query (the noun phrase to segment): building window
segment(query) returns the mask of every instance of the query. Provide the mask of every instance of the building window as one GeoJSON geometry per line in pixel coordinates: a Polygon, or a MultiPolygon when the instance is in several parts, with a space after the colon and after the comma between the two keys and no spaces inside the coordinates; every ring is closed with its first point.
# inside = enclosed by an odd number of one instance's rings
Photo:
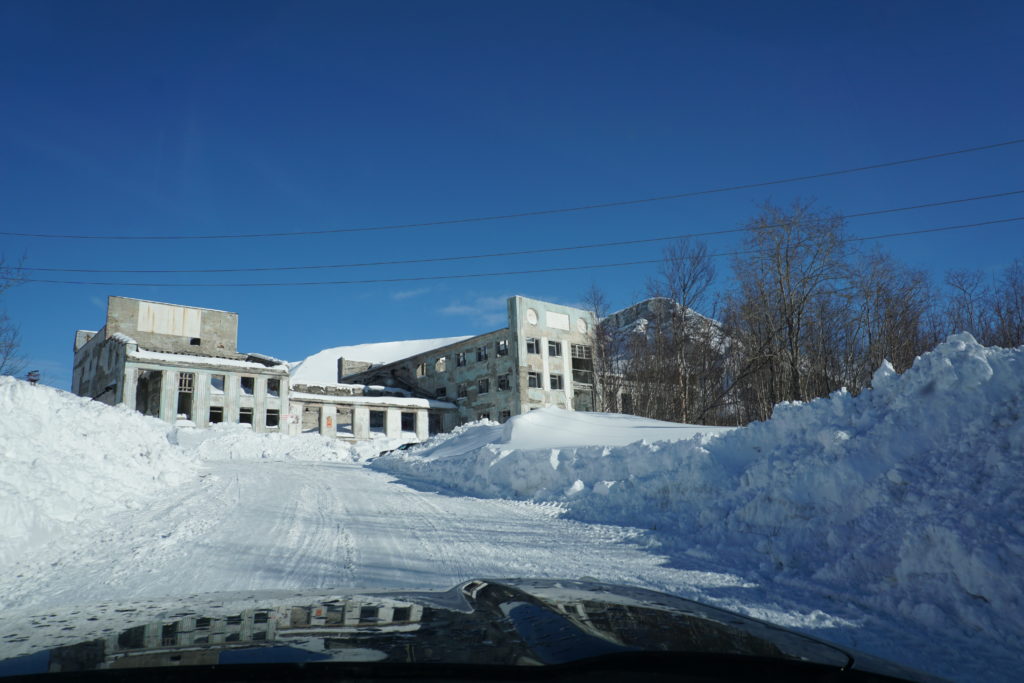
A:
{"type": "Polygon", "coordinates": [[[540,343],[539,339],[535,338],[527,338],[526,342],[527,354],[540,354],[540,343]]]}
{"type": "Polygon", "coordinates": [[[444,385],[435,389],[435,397],[439,399],[443,399],[447,397],[447,389],[444,385]]]}
{"type": "Polygon", "coordinates": [[[528,387],[533,388],[541,388],[541,383],[540,372],[528,372],[528,387]]]}
{"type": "Polygon", "coordinates": [[[369,427],[371,431],[382,432],[385,430],[385,420],[386,412],[382,410],[369,410],[369,427]]]}
{"type": "Polygon", "coordinates": [[[210,394],[224,394],[225,386],[225,375],[221,374],[210,375],[210,394]]]}
{"type": "Polygon", "coordinates": [[[279,410],[273,409],[269,409],[266,411],[265,422],[266,427],[275,429],[278,428],[280,416],[279,410]]]}
{"type": "Polygon", "coordinates": [[[446,371],[447,357],[443,356],[436,360],[435,365],[435,371],[438,373],[443,373],[446,371]]]}
{"type": "Polygon", "coordinates": [[[510,418],[511,414],[511,410],[502,410],[499,415],[499,422],[504,423],[510,418]]]}
{"type": "Polygon", "coordinates": [[[199,338],[190,338],[190,345],[195,346],[200,346],[201,344],[201,339],[199,338]]]}
{"type": "Polygon", "coordinates": [[[631,394],[625,393],[621,393],[621,400],[622,412],[628,414],[632,414],[633,410],[632,398],[631,394]]]}
{"type": "Polygon", "coordinates": [[[507,339],[503,339],[496,342],[496,356],[500,357],[507,356],[509,351],[508,341],[507,339]]]}
{"type": "Polygon", "coordinates": [[[251,395],[254,393],[255,379],[254,377],[246,376],[241,376],[240,381],[241,393],[247,395],[251,395]]]}
{"type": "Polygon", "coordinates": [[[508,391],[510,388],[510,374],[506,373],[498,377],[497,390],[500,391],[508,391]]]}
{"type": "Polygon", "coordinates": [[[562,347],[561,342],[553,341],[548,341],[548,355],[556,357],[562,355],[562,347]]]}
{"type": "Polygon", "coordinates": [[[267,379],[267,392],[268,396],[276,397],[280,397],[280,379],[267,379]]]}
{"type": "Polygon", "coordinates": [[[411,615],[411,607],[397,607],[393,609],[392,622],[406,622],[410,621],[411,615]]]}
{"type": "Polygon", "coordinates": [[[476,360],[479,362],[486,361],[488,358],[488,351],[487,346],[479,346],[476,350],[476,360]]]}
{"type": "Polygon", "coordinates": [[[572,376],[575,383],[590,385],[594,384],[593,375],[592,347],[584,345],[571,344],[571,352],[572,376]]]}
{"type": "Polygon", "coordinates": [[[406,432],[416,432],[416,414],[413,412],[401,412],[401,431],[406,432]]]}
{"type": "Polygon", "coordinates": [[[459,383],[457,387],[457,398],[465,398],[468,396],[467,383],[459,383]]]}
{"type": "Polygon", "coordinates": [[[361,606],[359,613],[359,623],[368,623],[378,621],[378,607],[374,606],[361,606]]]}
{"type": "Polygon", "coordinates": [[[563,376],[560,374],[551,373],[550,376],[550,390],[560,390],[564,389],[564,385],[563,376]]]}
{"type": "Polygon", "coordinates": [[[480,420],[490,420],[490,412],[488,411],[486,412],[482,412],[478,413],[477,419],[480,420]]]}
{"type": "Polygon", "coordinates": [[[416,366],[416,377],[425,377],[427,374],[427,366],[426,362],[422,362],[416,366]]]}
{"type": "Polygon", "coordinates": [[[242,407],[239,411],[239,422],[245,424],[253,424],[253,408],[249,407],[242,407]]]}
{"type": "Polygon", "coordinates": [[[592,359],[592,348],[586,345],[572,344],[571,347],[571,356],[575,359],[592,359]]]}
{"type": "Polygon", "coordinates": [[[466,352],[457,352],[456,355],[456,367],[462,367],[466,365],[466,352]]]}
{"type": "Polygon", "coordinates": [[[477,381],[478,391],[479,394],[485,394],[489,392],[489,378],[482,378],[477,381]]]}
{"type": "Polygon", "coordinates": [[[217,406],[211,406],[209,409],[209,423],[214,424],[223,422],[223,407],[217,406]]]}
{"type": "Polygon", "coordinates": [[[178,376],[177,415],[183,416],[187,419],[192,419],[193,398],[195,373],[181,372],[178,376]]]}

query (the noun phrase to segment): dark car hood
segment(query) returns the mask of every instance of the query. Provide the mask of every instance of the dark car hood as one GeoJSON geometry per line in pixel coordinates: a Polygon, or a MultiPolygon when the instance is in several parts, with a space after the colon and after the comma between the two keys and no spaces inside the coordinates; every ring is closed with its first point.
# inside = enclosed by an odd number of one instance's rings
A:
{"type": "Polygon", "coordinates": [[[577,580],[471,580],[445,592],[365,591],[322,594],[270,592],[193,597],[179,602],[107,605],[6,621],[0,639],[0,676],[160,667],[202,667],[281,663],[336,663],[390,665],[467,665],[479,667],[516,667],[559,666],[608,657],[670,656],[715,658],[720,661],[788,662],[818,666],[838,672],[864,670],[908,680],[934,680],[919,673],[859,655],[785,629],[688,600],[640,589],[577,580]]]}

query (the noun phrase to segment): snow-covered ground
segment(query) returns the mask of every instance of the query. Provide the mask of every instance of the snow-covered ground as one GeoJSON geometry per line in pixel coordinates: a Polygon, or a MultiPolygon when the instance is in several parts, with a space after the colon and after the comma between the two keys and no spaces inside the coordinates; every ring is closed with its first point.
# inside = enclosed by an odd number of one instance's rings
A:
{"type": "MultiPolygon", "coordinates": [[[[779,407],[772,421],[734,430],[675,425],[625,416],[536,411],[503,424],[472,424],[417,448],[362,462],[371,455],[315,436],[256,435],[241,426],[205,431],[176,428],[122,409],[103,406],[47,388],[0,377],[0,626],[16,629],[35,613],[69,605],[221,591],[350,587],[444,588],[474,576],[590,577],[662,590],[745,613],[959,680],[1015,680],[1022,660],[1024,572],[1024,350],[984,349],[966,335],[952,338],[900,377],[883,367],[869,392],[779,407]]],[[[0,656],[34,644],[0,644],[0,656]]]]}

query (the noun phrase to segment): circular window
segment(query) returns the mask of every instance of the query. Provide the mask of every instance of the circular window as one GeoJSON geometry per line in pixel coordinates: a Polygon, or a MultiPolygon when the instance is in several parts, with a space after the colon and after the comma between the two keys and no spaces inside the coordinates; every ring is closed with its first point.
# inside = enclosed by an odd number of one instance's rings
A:
{"type": "Polygon", "coordinates": [[[529,324],[533,325],[537,325],[538,321],[538,316],[537,311],[531,308],[527,310],[526,314],[526,318],[529,324]]]}
{"type": "Polygon", "coordinates": [[[588,325],[585,319],[579,318],[576,323],[577,330],[582,334],[587,333],[588,325]]]}

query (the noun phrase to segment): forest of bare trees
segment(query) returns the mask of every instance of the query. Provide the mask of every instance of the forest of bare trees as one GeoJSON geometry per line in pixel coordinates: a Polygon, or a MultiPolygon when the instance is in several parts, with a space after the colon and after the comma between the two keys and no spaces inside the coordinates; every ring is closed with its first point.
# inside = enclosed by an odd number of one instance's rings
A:
{"type": "Polygon", "coordinates": [[[710,424],[740,424],[769,418],[775,404],[823,396],[844,387],[855,394],[869,385],[874,371],[886,360],[900,373],[949,334],[968,330],[983,344],[1010,347],[1024,344],[1024,259],[1019,258],[994,276],[978,271],[949,271],[941,284],[933,282],[926,272],[908,266],[880,248],[866,249],[845,236],[842,216],[815,210],[809,203],[797,202],[785,208],[767,204],[747,226],[742,246],[732,257],[727,282],[721,284],[714,257],[701,242],[683,241],[667,247],[659,273],[647,283],[647,299],[611,315],[604,294],[594,286],[585,298],[594,313],[603,319],[595,341],[595,368],[602,383],[597,409],[630,413],[663,420],[710,424]]]}

